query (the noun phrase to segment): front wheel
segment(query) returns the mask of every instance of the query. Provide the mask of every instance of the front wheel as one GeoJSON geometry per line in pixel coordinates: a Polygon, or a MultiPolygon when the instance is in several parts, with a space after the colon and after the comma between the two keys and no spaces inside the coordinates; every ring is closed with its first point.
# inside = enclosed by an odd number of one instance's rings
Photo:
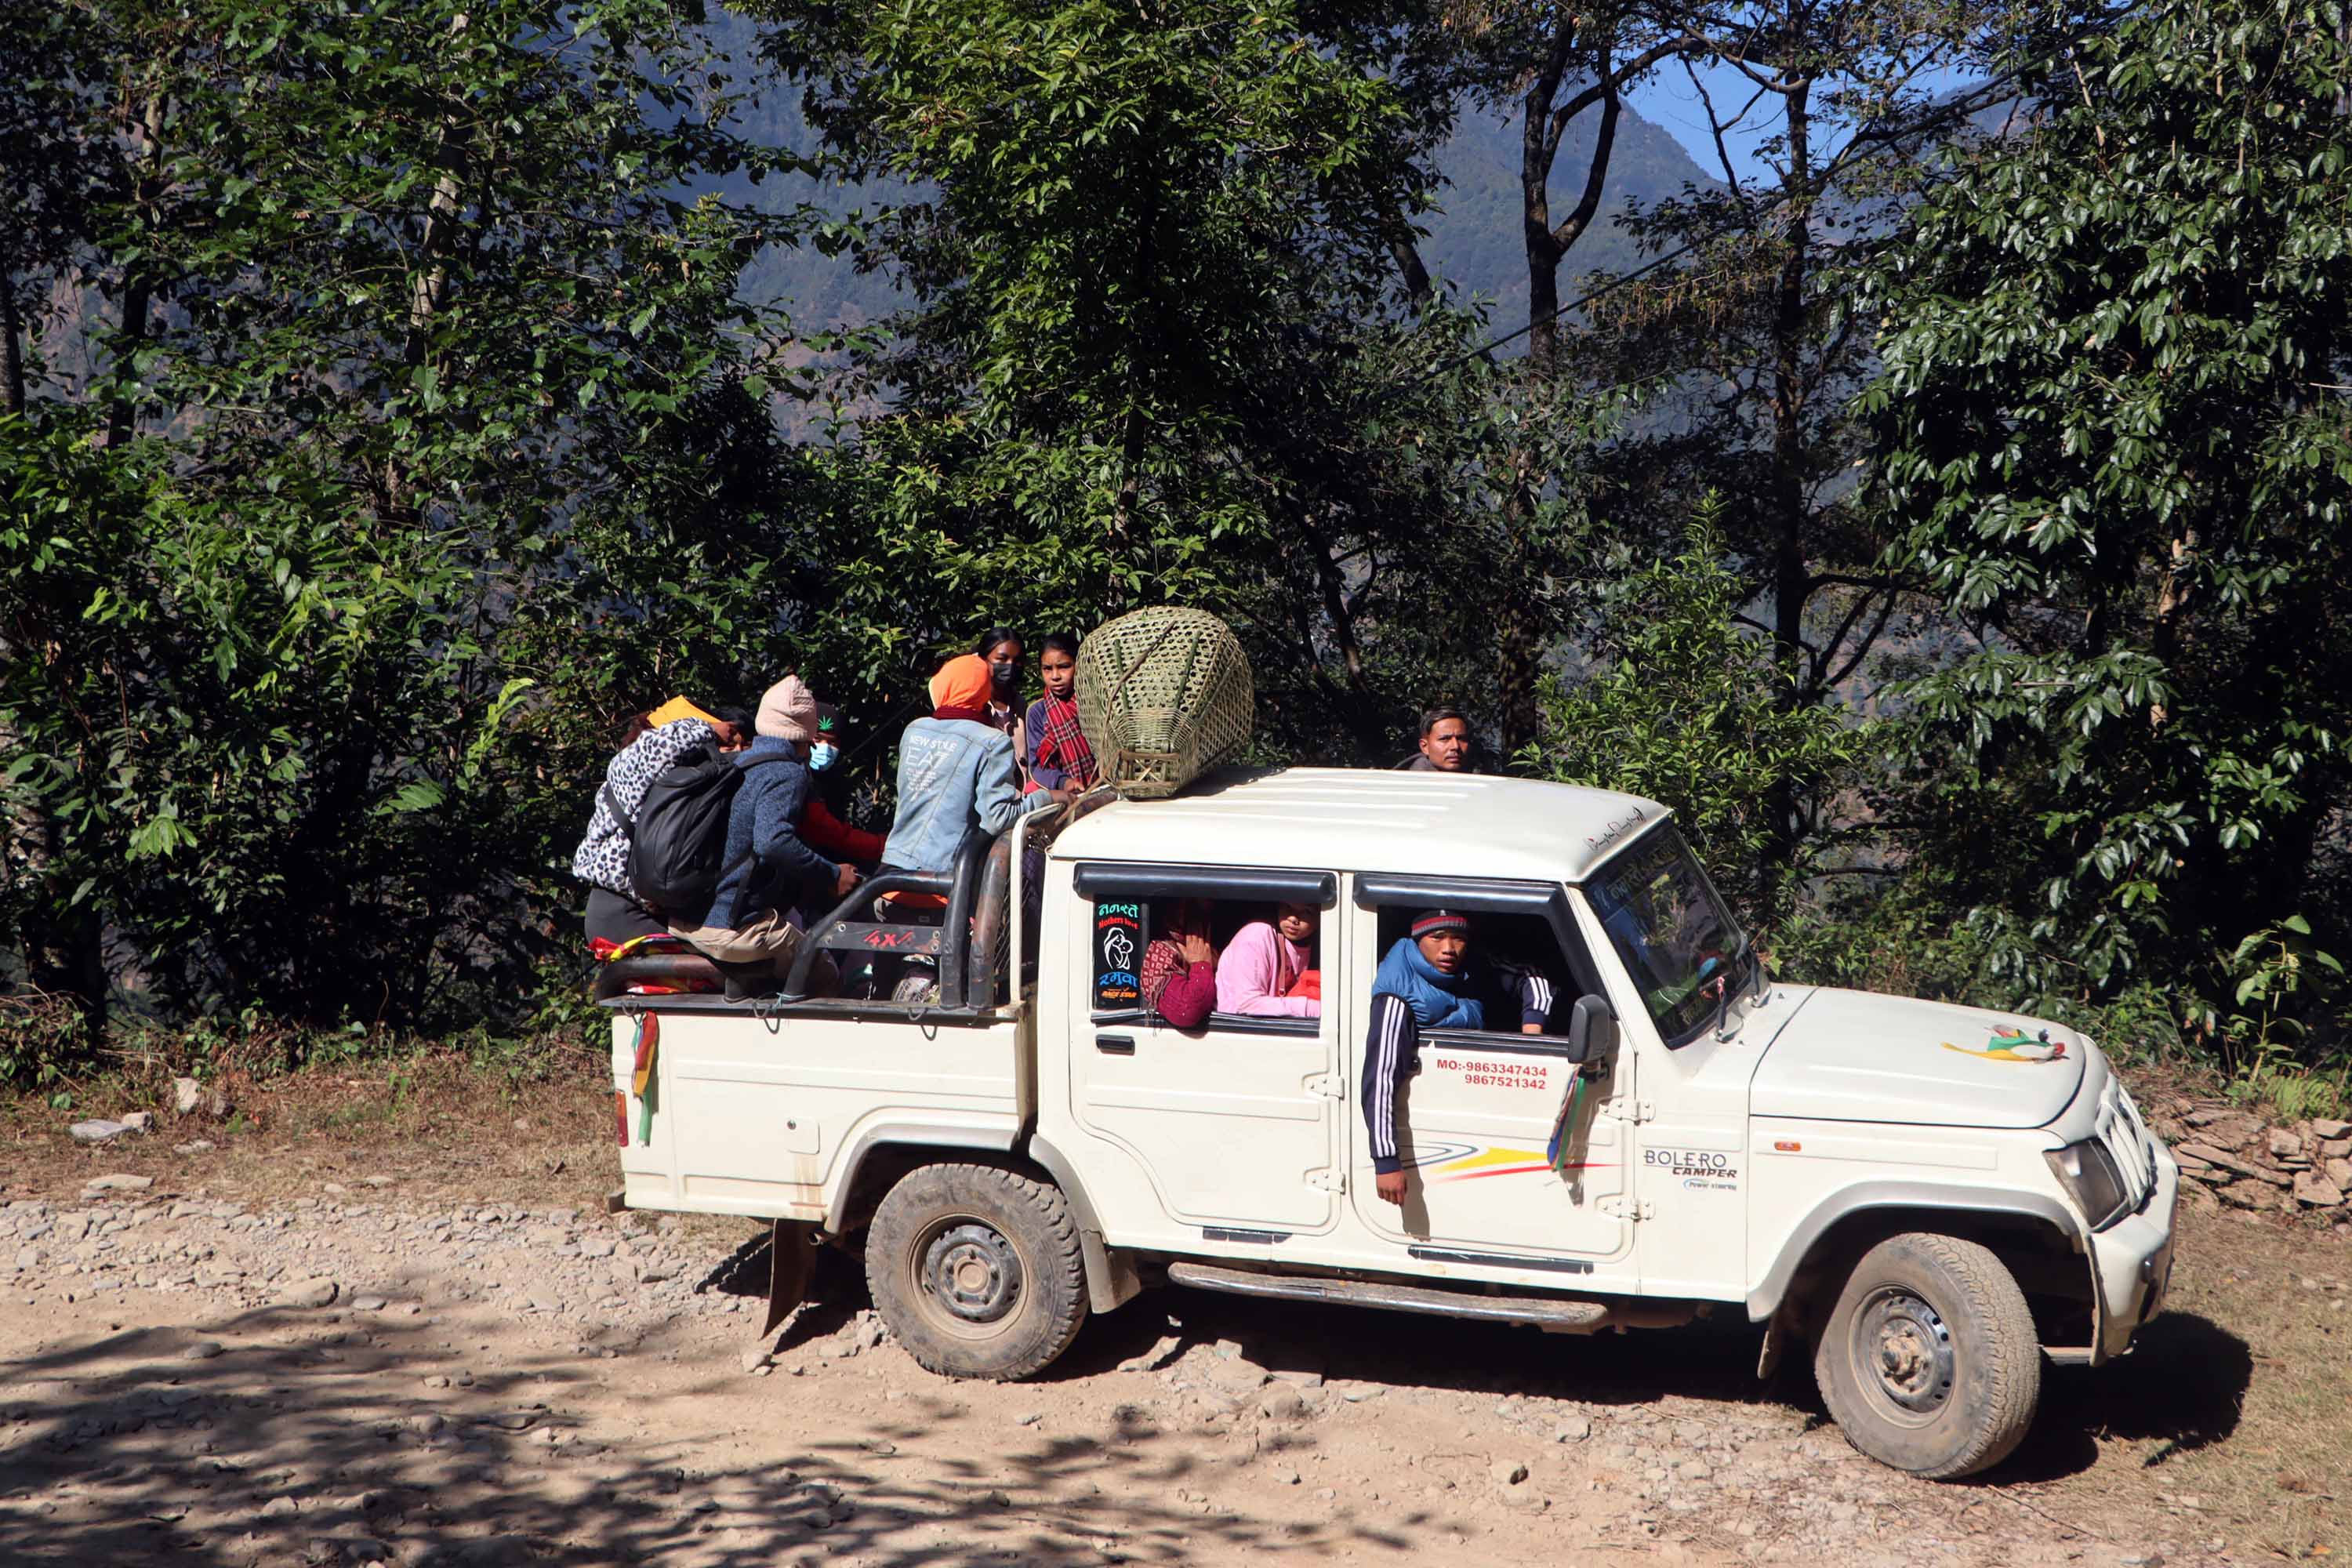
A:
{"type": "Polygon", "coordinates": [[[1051,1185],[992,1167],[942,1164],[921,1167],[901,1179],[879,1205],[866,1238],[866,1260],[871,1292],[887,1325],[917,1362],[929,1371],[950,1376],[1009,1381],[1030,1377],[1052,1363],[1071,1343],[1087,1313],[1087,1297],[1077,1231],[1062,1194],[1051,1185]]]}
{"type": "Polygon", "coordinates": [[[1932,1479],[1957,1479],[1987,1468],[2011,1453],[2030,1427],[2038,1404],[2042,1360],[2038,1336],[2021,1290],[1999,1258],[1979,1244],[1930,1232],[1897,1235],[1871,1248],[1853,1267],[1821,1334],[1815,1354],[1815,1377],[1831,1415],[1858,1450],[1893,1468],[1932,1479]]]}

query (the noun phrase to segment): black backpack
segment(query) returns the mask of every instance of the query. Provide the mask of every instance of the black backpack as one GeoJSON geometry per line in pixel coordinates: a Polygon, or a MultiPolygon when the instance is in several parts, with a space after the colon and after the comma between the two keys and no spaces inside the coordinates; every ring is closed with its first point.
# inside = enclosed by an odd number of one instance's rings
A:
{"type": "Polygon", "coordinates": [[[625,875],[640,903],[676,923],[697,923],[708,912],[719,885],[734,867],[723,863],[731,806],[745,772],[785,758],[775,754],[740,763],[699,745],[684,752],[648,784],[634,820],[622,813],[608,784],[602,788],[604,801],[630,839],[625,875]]]}

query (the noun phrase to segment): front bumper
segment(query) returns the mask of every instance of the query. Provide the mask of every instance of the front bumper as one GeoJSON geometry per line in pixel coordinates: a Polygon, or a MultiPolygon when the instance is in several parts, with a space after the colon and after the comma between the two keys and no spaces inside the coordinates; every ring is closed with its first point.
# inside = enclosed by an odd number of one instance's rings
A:
{"type": "Polygon", "coordinates": [[[2089,1238],[2093,1279],[2098,1298],[2097,1340],[2092,1360],[2095,1365],[2126,1352],[2137,1330],[2161,1310],[2174,1258],[2179,1173],[2178,1163],[2160,1140],[2151,1139],[2155,1184],[2145,1205],[2089,1238]]]}

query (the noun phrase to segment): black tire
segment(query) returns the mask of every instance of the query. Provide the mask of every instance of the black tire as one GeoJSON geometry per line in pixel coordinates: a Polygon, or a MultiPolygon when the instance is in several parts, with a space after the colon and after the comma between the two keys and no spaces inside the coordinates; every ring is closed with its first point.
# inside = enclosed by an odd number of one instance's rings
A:
{"type": "Polygon", "coordinates": [[[1071,1343],[1087,1315],[1087,1300],[1077,1229],[1062,1194],[1053,1186],[1003,1170],[961,1163],[920,1167],[901,1179],[882,1200],[867,1231],[865,1259],[873,1299],[892,1332],[919,1364],[937,1374],[1013,1382],[1033,1376],[1055,1361],[1071,1343]]]}
{"type": "Polygon", "coordinates": [[[2038,1335],[2022,1293],[2000,1258],[1979,1244],[1943,1235],[1910,1232],[1881,1242],[1855,1263],[1820,1335],[1815,1351],[1815,1379],[1831,1415],[1857,1450],[1892,1468],[1931,1479],[1955,1479],[1988,1468],[2011,1454],[2031,1426],[2039,1401],[2042,1359],[2038,1335]]]}

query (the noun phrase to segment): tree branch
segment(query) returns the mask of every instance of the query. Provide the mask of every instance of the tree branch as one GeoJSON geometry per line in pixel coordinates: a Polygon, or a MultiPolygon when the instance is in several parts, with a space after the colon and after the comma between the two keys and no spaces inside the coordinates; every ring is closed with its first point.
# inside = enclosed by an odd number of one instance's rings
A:
{"type": "MultiPolygon", "coordinates": [[[[1717,112],[1710,94],[1698,76],[1689,55],[1684,55],[1680,61],[1691,84],[1699,95],[1709,123],[1709,128],[1728,187],[1744,210],[1746,204],[1745,194],[1742,190],[1723,134],[1725,123],[1717,112]]],[[[1755,100],[1752,97],[1748,103],[1751,108],[1755,100]]],[[[1747,112],[1743,107],[1741,117],[1747,112]]]]}
{"type": "Polygon", "coordinates": [[[1713,52],[1704,38],[1688,34],[1642,51],[1622,66],[1611,67],[1604,50],[1602,70],[1593,83],[1551,110],[1544,135],[1548,153],[1554,153],[1568,124],[1583,110],[1619,96],[1625,86],[1666,58],[1696,52],[1713,52]]]}
{"type": "Polygon", "coordinates": [[[1857,668],[1873,649],[1885,630],[1898,599],[1898,595],[1890,592],[1882,602],[1878,616],[1870,631],[1861,639],[1844,663],[1830,675],[1822,689],[1831,690],[1843,684],[1857,668]]]}
{"type": "MultiPolygon", "coordinates": [[[[1564,255],[1587,228],[1599,206],[1604,191],[1613,142],[1622,111],[1622,99],[1613,88],[1606,94],[1584,189],[1576,206],[1550,233],[1556,255],[1564,255]]],[[[1614,80],[1607,71],[1604,54],[1604,80],[1614,80]]]]}

